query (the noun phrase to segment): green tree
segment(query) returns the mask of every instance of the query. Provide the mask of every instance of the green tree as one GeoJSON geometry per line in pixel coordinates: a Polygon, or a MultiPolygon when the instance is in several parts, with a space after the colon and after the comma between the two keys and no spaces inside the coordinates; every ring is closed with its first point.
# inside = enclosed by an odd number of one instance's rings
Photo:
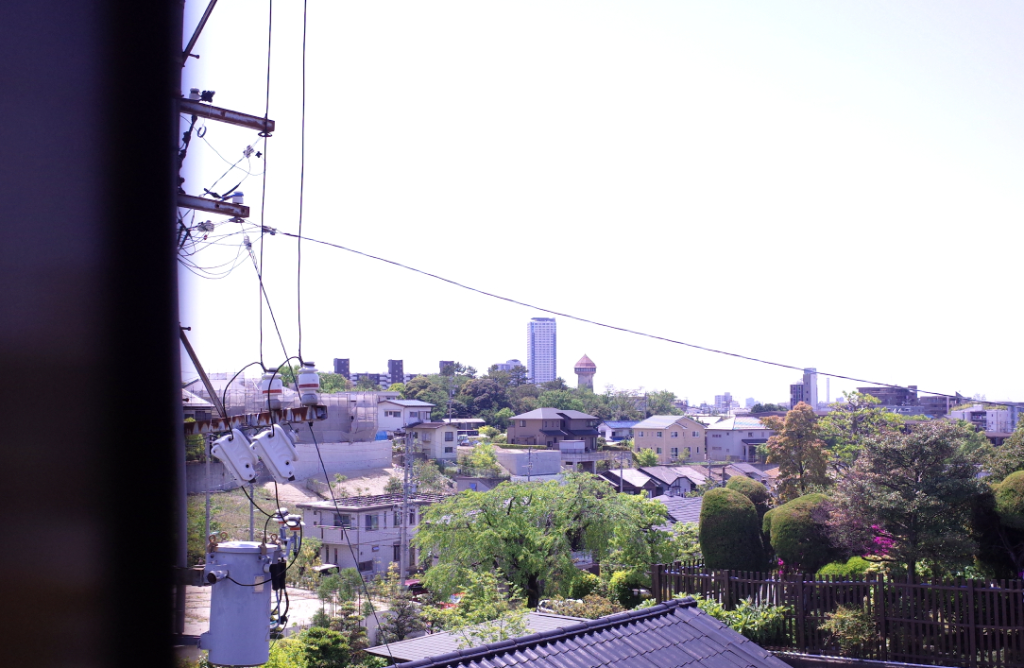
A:
{"type": "Polygon", "coordinates": [[[470,455],[462,458],[461,464],[465,475],[469,475],[483,477],[493,477],[499,475],[501,471],[495,455],[494,446],[489,442],[483,442],[478,444],[470,455]]]}
{"type": "Polygon", "coordinates": [[[519,589],[514,584],[507,582],[498,574],[488,571],[466,570],[459,581],[461,592],[460,600],[454,608],[432,609],[427,613],[434,624],[458,636],[460,649],[522,636],[527,634],[526,615],[529,611],[523,604],[519,589]]]}
{"type": "Polygon", "coordinates": [[[706,566],[711,569],[723,569],[757,571],[763,569],[765,562],[761,528],[754,505],[744,494],[725,488],[716,488],[704,494],[700,515],[699,532],[701,550],[706,566]]]}
{"type": "Polygon", "coordinates": [[[788,502],[765,513],[762,527],[776,556],[783,561],[786,568],[795,572],[814,573],[824,565],[839,557],[841,552],[831,545],[828,527],[828,497],[822,494],[809,494],[788,502]]]}
{"type": "Polygon", "coordinates": [[[779,479],[778,494],[781,500],[786,501],[799,497],[815,489],[824,488],[831,482],[827,474],[829,455],[821,438],[816,416],[812,408],[804,402],[799,402],[783,419],[777,416],[764,417],[762,422],[777,433],[770,437],[767,444],[768,454],[767,462],[779,464],[779,479]]]}
{"type": "Polygon", "coordinates": [[[404,395],[405,389],[405,384],[402,382],[396,382],[398,383],[393,383],[389,386],[388,391],[394,392],[398,392],[404,395]]]}
{"type": "Polygon", "coordinates": [[[915,573],[917,564],[924,559],[941,566],[957,568],[971,561],[976,547],[969,530],[974,502],[985,490],[983,483],[976,478],[977,464],[963,449],[963,444],[971,438],[973,430],[961,424],[934,422],[920,426],[909,433],[887,433],[871,439],[869,446],[863,449],[851,469],[837,484],[834,497],[835,508],[829,520],[832,536],[838,545],[877,561],[915,573]]]}
{"type": "Polygon", "coordinates": [[[703,556],[700,546],[699,525],[694,522],[678,522],[672,526],[669,536],[669,545],[672,553],[669,561],[703,561],[703,556]]]}
{"type": "MultiPolygon", "coordinates": [[[[504,483],[491,490],[471,495],[459,494],[427,509],[414,542],[416,547],[438,559],[425,575],[426,586],[440,595],[450,594],[467,572],[485,564],[496,568],[525,593],[529,607],[536,607],[545,587],[555,594],[570,585],[577,570],[572,560],[572,552],[589,551],[595,560],[601,560],[613,546],[634,543],[648,546],[635,548],[638,554],[651,548],[644,534],[664,522],[665,511],[643,509],[643,513],[629,495],[619,495],[604,480],[588,474],[567,474],[563,483],[504,483]]],[[[661,506],[656,502],[639,499],[646,503],[661,506]]]]}
{"type": "Polygon", "coordinates": [[[435,463],[431,461],[417,461],[413,466],[413,476],[418,486],[419,491],[426,493],[439,494],[445,494],[453,491],[455,484],[453,480],[443,474],[435,463]]]}
{"type": "Polygon", "coordinates": [[[545,392],[550,391],[566,391],[570,389],[565,380],[560,377],[556,377],[554,380],[545,382],[539,385],[540,389],[545,392]]]}
{"type": "Polygon", "coordinates": [[[570,390],[550,390],[542,393],[538,399],[538,407],[550,407],[562,410],[574,410],[582,412],[584,408],[583,402],[575,393],[570,390]]]}
{"type": "Polygon", "coordinates": [[[320,381],[320,392],[326,394],[342,392],[350,390],[352,385],[350,381],[340,374],[321,372],[319,373],[320,381]]]}
{"type": "Polygon", "coordinates": [[[777,412],[786,411],[786,407],[780,404],[766,403],[756,403],[750,410],[751,413],[777,412]]]}
{"type": "Polygon", "coordinates": [[[419,605],[413,601],[412,594],[404,587],[396,564],[392,563],[388,571],[381,588],[388,605],[388,610],[380,622],[378,641],[388,643],[401,641],[424,628],[424,621],[419,605]]]}
{"type": "Polygon", "coordinates": [[[387,479],[384,489],[384,494],[400,494],[403,490],[403,483],[402,479],[393,475],[387,479]]]}
{"type": "Polygon", "coordinates": [[[682,415],[683,411],[675,407],[674,403],[677,399],[676,395],[672,392],[667,390],[647,392],[647,415],[682,415]]]}
{"type": "Polygon", "coordinates": [[[744,476],[734,476],[726,483],[726,488],[739,492],[751,500],[757,510],[759,522],[763,520],[771,505],[771,497],[767,489],[764,485],[744,476]]]}
{"type": "Polygon", "coordinates": [[[995,481],[1000,481],[1016,471],[1024,470],[1024,417],[1023,415],[1014,432],[997,448],[990,455],[986,464],[990,474],[990,478],[995,481]]]}
{"type": "Polygon", "coordinates": [[[1009,474],[1003,481],[995,484],[978,499],[975,505],[973,521],[974,536],[980,542],[977,558],[987,575],[997,578],[1017,578],[1024,572],[1024,470],[1009,474]]]}
{"type": "Polygon", "coordinates": [[[659,462],[657,454],[653,450],[648,448],[649,449],[644,449],[634,453],[635,464],[640,467],[649,466],[657,466],[659,462]]]}
{"type": "Polygon", "coordinates": [[[903,427],[903,418],[881,407],[881,401],[877,398],[867,394],[856,392],[843,392],[846,401],[831,404],[829,413],[821,418],[818,422],[821,437],[832,454],[832,466],[840,472],[848,469],[869,440],[882,434],[898,431],[903,427]]]}
{"type": "Polygon", "coordinates": [[[376,382],[369,376],[364,376],[360,377],[355,386],[355,390],[360,391],[376,391],[380,389],[379,384],[376,382]]]}
{"type": "Polygon", "coordinates": [[[299,634],[298,639],[301,644],[306,663],[305,668],[344,668],[349,664],[350,649],[343,636],[338,632],[320,627],[313,627],[299,634]]]}

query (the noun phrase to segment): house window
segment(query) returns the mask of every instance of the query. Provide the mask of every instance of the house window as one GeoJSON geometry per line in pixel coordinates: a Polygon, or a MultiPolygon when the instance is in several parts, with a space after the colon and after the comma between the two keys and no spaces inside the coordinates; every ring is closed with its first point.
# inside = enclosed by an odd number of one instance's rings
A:
{"type": "Polygon", "coordinates": [[[415,526],[416,522],[415,514],[415,510],[410,510],[409,513],[409,526],[415,526]]]}
{"type": "Polygon", "coordinates": [[[661,449],[660,447],[656,449],[656,453],[660,455],[661,453],[662,455],[662,447],[661,449]]]}
{"type": "Polygon", "coordinates": [[[674,431],[670,433],[672,438],[677,438],[678,436],[678,432],[674,431]]]}
{"type": "Polygon", "coordinates": [[[644,432],[642,431],[640,431],[640,437],[644,437],[644,432]]]}
{"type": "Polygon", "coordinates": [[[663,432],[659,431],[657,433],[657,437],[660,438],[663,436],[663,432]]]}
{"type": "Polygon", "coordinates": [[[401,412],[399,411],[385,411],[385,417],[401,418],[401,412]]]}
{"type": "Polygon", "coordinates": [[[351,516],[347,514],[334,513],[334,526],[338,527],[351,528],[351,516]]]}
{"type": "Polygon", "coordinates": [[[452,432],[445,432],[445,439],[443,439],[447,442],[450,442],[454,441],[454,433],[452,432]]]}
{"type": "Polygon", "coordinates": [[[401,514],[399,511],[395,511],[394,514],[393,521],[393,525],[394,527],[398,527],[400,526],[401,518],[401,514]]]}
{"type": "Polygon", "coordinates": [[[393,547],[393,557],[392,561],[396,562],[400,562],[401,556],[400,557],[401,548],[400,544],[395,544],[393,547]]]}
{"type": "Polygon", "coordinates": [[[446,446],[443,451],[447,454],[453,453],[455,449],[451,446],[446,446]]]}
{"type": "Polygon", "coordinates": [[[692,433],[692,437],[696,438],[698,435],[699,434],[695,431],[693,432],[692,433]]]}
{"type": "Polygon", "coordinates": [[[373,570],[373,564],[372,560],[370,561],[358,562],[358,570],[362,572],[371,571],[373,570]]]}
{"type": "Polygon", "coordinates": [[[375,531],[379,529],[379,516],[374,514],[375,515],[368,515],[370,514],[364,516],[364,527],[366,531],[375,531]]]}
{"type": "Polygon", "coordinates": [[[675,447],[677,448],[671,448],[670,452],[673,459],[678,458],[679,454],[679,448],[675,447]]]}
{"type": "Polygon", "coordinates": [[[526,428],[526,421],[524,420],[520,420],[520,427],[526,428]]]}

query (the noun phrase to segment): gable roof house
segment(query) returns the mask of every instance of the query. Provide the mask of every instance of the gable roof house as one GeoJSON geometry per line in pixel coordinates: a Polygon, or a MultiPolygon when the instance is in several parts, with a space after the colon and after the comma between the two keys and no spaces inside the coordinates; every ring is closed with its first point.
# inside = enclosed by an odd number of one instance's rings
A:
{"type": "Polygon", "coordinates": [[[623,612],[513,639],[496,642],[402,664],[402,668],[593,668],[617,665],[633,668],[667,668],[681,666],[692,668],[789,668],[784,662],[699,609],[692,598],[672,600],[641,610],[623,612]]]}
{"type": "Polygon", "coordinates": [[[703,497],[674,497],[663,495],[653,499],[666,506],[668,513],[666,524],[656,528],[667,531],[676,523],[692,523],[699,524],[700,514],[702,506],[703,497]]]}
{"type": "Polygon", "coordinates": [[[639,470],[653,479],[657,486],[651,498],[663,495],[674,496],[683,496],[687,493],[704,484],[707,480],[707,476],[694,468],[686,466],[655,466],[651,467],[640,467],[639,470]]]}
{"type": "Polygon", "coordinates": [[[745,462],[758,461],[757,449],[758,445],[764,444],[775,432],[762,424],[758,417],[738,416],[718,421],[706,427],[707,454],[711,461],[736,461],[745,462]]]}
{"type": "Polygon", "coordinates": [[[456,425],[444,422],[422,422],[409,426],[406,431],[407,439],[410,435],[421,448],[422,453],[429,459],[455,461],[457,460],[457,436],[458,430],[456,425]]]}
{"type": "Polygon", "coordinates": [[[633,436],[634,450],[638,452],[644,449],[652,449],[658,456],[659,464],[665,465],[683,461],[704,460],[705,434],[705,426],[691,417],[671,415],[658,415],[647,418],[633,426],[633,436]]]}
{"type": "Polygon", "coordinates": [[[377,406],[378,416],[378,428],[390,432],[394,432],[411,425],[430,421],[431,414],[434,404],[417,400],[387,399],[379,402],[377,406]]]}
{"type": "Polygon", "coordinates": [[[650,476],[638,469],[632,468],[621,469],[617,468],[611,468],[599,474],[610,482],[615,489],[627,494],[640,495],[650,498],[656,495],[659,484],[650,476]]]}
{"type": "Polygon", "coordinates": [[[507,438],[509,444],[543,446],[560,452],[563,466],[567,468],[585,470],[596,474],[596,462],[613,458],[614,452],[597,452],[598,418],[575,410],[563,410],[546,407],[515,416],[508,427],[507,438]]]}
{"type": "Polygon", "coordinates": [[[632,428],[639,422],[635,421],[613,421],[607,420],[601,422],[597,428],[601,435],[608,441],[617,441],[632,438],[632,428]]]}

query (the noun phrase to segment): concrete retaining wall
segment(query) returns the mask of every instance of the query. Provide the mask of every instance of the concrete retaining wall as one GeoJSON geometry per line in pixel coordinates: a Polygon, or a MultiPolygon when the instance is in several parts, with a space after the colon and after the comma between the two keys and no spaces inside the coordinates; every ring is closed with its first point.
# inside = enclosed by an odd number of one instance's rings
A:
{"type": "MultiPolygon", "coordinates": [[[[362,469],[385,468],[391,467],[392,457],[392,445],[390,441],[366,441],[347,443],[320,443],[320,452],[329,476],[339,473],[346,474],[362,469]]],[[[295,474],[297,480],[313,477],[322,478],[323,474],[315,445],[297,444],[298,458],[295,464],[295,474]]]]}
{"type": "MultiPolygon", "coordinates": [[[[239,487],[238,483],[227,471],[223,464],[215,460],[210,462],[210,483],[209,490],[213,492],[220,491],[227,491],[239,487]]],[[[186,462],[186,476],[187,494],[194,494],[203,493],[207,490],[206,483],[206,464],[198,462],[186,462]]]]}

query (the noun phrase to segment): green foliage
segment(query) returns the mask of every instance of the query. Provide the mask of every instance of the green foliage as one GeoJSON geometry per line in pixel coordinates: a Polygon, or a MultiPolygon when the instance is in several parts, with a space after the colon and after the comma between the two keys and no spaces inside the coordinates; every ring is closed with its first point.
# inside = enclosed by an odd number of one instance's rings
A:
{"type": "Polygon", "coordinates": [[[413,466],[413,475],[418,484],[419,492],[438,494],[450,493],[454,490],[455,484],[452,479],[444,475],[436,464],[430,461],[417,461],[413,466]]]}
{"type": "Polygon", "coordinates": [[[683,411],[675,407],[674,403],[677,399],[676,395],[672,392],[667,390],[648,391],[646,395],[647,401],[647,415],[682,415],[683,411]]]}
{"type": "Polygon", "coordinates": [[[345,392],[351,389],[352,385],[350,381],[340,374],[321,372],[319,373],[320,381],[320,392],[324,394],[330,394],[334,393],[345,392]]]}
{"type": "Polygon", "coordinates": [[[299,634],[296,638],[301,645],[305,660],[305,668],[344,668],[349,664],[350,649],[344,637],[339,632],[320,627],[314,626],[299,634]]]}
{"type": "Polygon", "coordinates": [[[1018,471],[1008,476],[1000,483],[994,487],[996,504],[995,508],[1002,523],[1011,528],[1018,529],[1024,529],[1024,471],[1018,471]]]}
{"type": "Polygon", "coordinates": [[[567,590],[573,578],[566,576],[577,571],[572,559],[573,551],[590,551],[597,560],[605,558],[613,548],[620,559],[635,559],[638,567],[649,568],[651,556],[659,554],[665,538],[651,528],[664,523],[665,511],[660,503],[615,492],[604,480],[585,473],[567,474],[563,483],[504,483],[486,492],[456,495],[427,509],[413,544],[425,554],[429,552],[439,560],[425,574],[426,587],[442,596],[452,594],[467,571],[479,568],[479,564],[493,565],[525,593],[529,607],[536,607],[545,586],[554,594],[567,590]]]}
{"type": "Polygon", "coordinates": [[[843,471],[849,468],[870,439],[886,433],[898,431],[902,427],[903,418],[881,407],[880,400],[870,395],[857,392],[843,392],[846,402],[837,402],[830,405],[831,411],[819,420],[820,433],[821,437],[832,454],[832,465],[838,471],[843,471]]]}
{"type": "Polygon", "coordinates": [[[827,474],[827,465],[830,455],[821,439],[817,418],[811,406],[801,401],[783,418],[776,416],[763,417],[762,423],[777,433],[770,437],[766,446],[768,451],[767,462],[779,464],[778,495],[781,500],[787,501],[805,494],[813,489],[827,487],[831,481],[827,474]]]}
{"type": "Polygon", "coordinates": [[[503,475],[503,471],[497,462],[494,446],[489,442],[485,441],[478,444],[470,455],[460,458],[460,467],[464,475],[480,477],[499,477],[503,475]]]}
{"type": "Polygon", "coordinates": [[[620,612],[626,611],[618,602],[596,594],[589,594],[583,597],[571,597],[570,599],[556,598],[546,601],[545,608],[556,614],[587,619],[596,619],[620,612]]]}
{"type": "Polygon", "coordinates": [[[1010,437],[1005,440],[1002,446],[994,449],[986,463],[990,473],[990,480],[1000,481],[1016,471],[1024,470],[1024,415],[1010,437]]]}
{"type": "Polygon", "coordinates": [[[766,487],[762,484],[744,476],[733,476],[726,485],[726,488],[740,493],[747,497],[753,503],[758,514],[759,521],[761,521],[768,510],[771,502],[771,498],[766,487]]]}
{"type": "MultiPolygon", "coordinates": [[[[206,462],[206,435],[197,434],[185,437],[186,451],[186,462],[206,462]]],[[[190,417],[183,420],[186,424],[195,422],[194,418],[190,417]]]]}
{"type": "Polygon", "coordinates": [[[778,412],[786,411],[788,408],[780,404],[766,403],[756,403],[750,410],[751,413],[778,412]]]}
{"type": "Polygon", "coordinates": [[[378,642],[394,642],[401,641],[424,628],[424,620],[419,605],[413,601],[413,595],[404,587],[396,564],[392,563],[389,567],[383,589],[388,605],[388,610],[381,620],[379,630],[378,642]]]}
{"type": "Polygon", "coordinates": [[[647,466],[657,466],[659,462],[658,456],[653,450],[648,448],[634,453],[634,458],[636,465],[640,467],[647,466]]]}
{"type": "Polygon", "coordinates": [[[585,408],[582,401],[573,391],[567,389],[565,390],[552,390],[543,392],[538,399],[538,407],[550,407],[562,410],[574,410],[583,412],[585,408]]]}
{"type": "Polygon", "coordinates": [[[762,603],[755,604],[749,598],[741,600],[733,610],[727,610],[715,599],[702,597],[696,594],[677,594],[676,598],[692,597],[696,600],[699,608],[708,614],[759,645],[787,645],[791,643],[785,628],[785,615],[793,609],[789,606],[773,606],[762,603]]]}
{"type": "Polygon", "coordinates": [[[383,490],[385,494],[400,494],[403,490],[403,483],[402,479],[396,476],[392,475],[388,479],[383,490]]]}
{"type": "Polygon", "coordinates": [[[724,569],[756,571],[762,569],[765,561],[761,531],[755,506],[749,499],[738,492],[725,488],[718,488],[707,492],[704,496],[701,510],[699,528],[700,546],[707,568],[715,570],[724,569]]]}
{"type": "Polygon", "coordinates": [[[838,641],[841,656],[855,658],[865,658],[871,654],[879,640],[876,624],[866,609],[862,608],[839,605],[836,611],[825,614],[826,621],[821,624],[821,629],[831,634],[838,641]]]}
{"type": "Polygon", "coordinates": [[[839,556],[839,551],[831,546],[828,533],[828,517],[827,506],[829,499],[821,494],[810,494],[795,499],[772,510],[764,519],[763,528],[777,557],[783,561],[787,569],[799,572],[812,573],[839,556]]]}
{"type": "Polygon", "coordinates": [[[601,585],[602,581],[597,575],[586,571],[580,571],[579,576],[573,580],[569,590],[569,599],[582,599],[591,594],[601,585]]]}
{"type": "Polygon", "coordinates": [[[609,593],[611,598],[626,608],[634,608],[645,598],[638,592],[649,585],[649,576],[640,569],[615,571],[609,579],[609,593]]]}
{"type": "Polygon", "coordinates": [[[872,566],[871,562],[859,556],[854,556],[849,558],[846,562],[838,561],[827,564],[818,570],[816,576],[834,577],[841,580],[863,580],[872,566]]]}
{"type": "Polygon", "coordinates": [[[463,648],[518,637],[527,633],[526,616],[528,610],[523,604],[519,589],[490,571],[467,570],[462,573],[458,583],[461,595],[459,602],[454,608],[430,608],[424,612],[434,627],[447,630],[460,637],[459,647],[463,648]]]}
{"type": "Polygon", "coordinates": [[[286,571],[286,581],[289,586],[307,588],[311,588],[317,574],[311,569],[321,564],[320,555],[322,544],[319,539],[307,537],[302,540],[302,546],[291,567],[286,571]]]}
{"type": "Polygon", "coordinates": [[[976,500],[985,490],[985,485],[976,478],[977,462],[960,447],[973,435],[973,429],[963,425],[938,421],[919,426],[908,434],[899,433],[883,434],[871,440],[851,469],[838,483],[834,497],[835,507],[829,521],[833,537],[837,544],[856,554],[871,555],[869,560],[885,562],[895,569],[915,572],[918,561],[929,560],[934,566],[956,569],[971,563],[976,546],[968,529],[976,500]]]}
{"type": "Polygon", "coordinates": [[[669,542],[673,554],[667,561],[703,561],[703,555],[700,548],[699,525],[694,522],[680,522],[673,525],[670,533],[669,542]]]}

